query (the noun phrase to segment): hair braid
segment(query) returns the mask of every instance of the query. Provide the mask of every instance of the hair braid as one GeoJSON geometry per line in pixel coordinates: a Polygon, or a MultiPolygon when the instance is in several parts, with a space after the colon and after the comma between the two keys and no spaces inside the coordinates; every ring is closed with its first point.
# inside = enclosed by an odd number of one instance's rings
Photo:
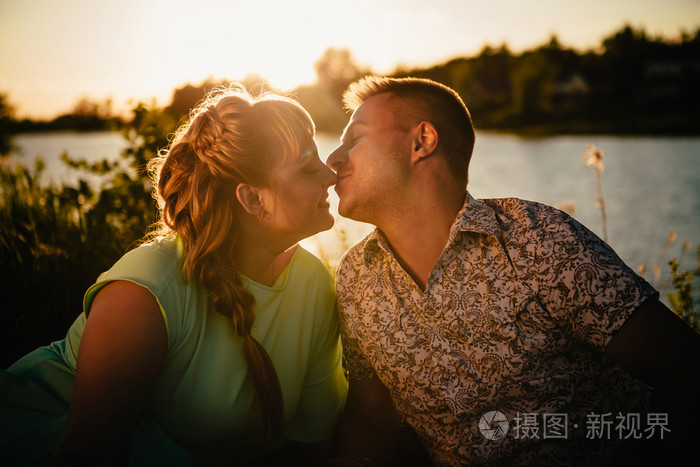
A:
{"type": "Polygon", "coordinates": [[[251,98],[240,86],[212,93],[206,102],[193,113],[189,123],[179,130],[169,150],[149,163],[149,168],[157,183],[156,199],[161,213],[161,229],[152,235],[173,231],[182,239],[186,251],[182,274],[187,278],[193,278],[208,292],[215,311],[230,318],[237,335],[241,337],[248,370],[262,409],[265,432],[268,437],[281,436],[284,418],[282,391],[278,376],[270,357],[263,347],[251,334],[255,318],[255,297],[242,283],[236,264],[235,248],[238,237],[235,205],[237,201],[234,190],[239,183],[264,183],[271,168],[285,158],[297,157],[313,138],[314,128],[310,116],[296,103],[280,96],[251,98]]]}

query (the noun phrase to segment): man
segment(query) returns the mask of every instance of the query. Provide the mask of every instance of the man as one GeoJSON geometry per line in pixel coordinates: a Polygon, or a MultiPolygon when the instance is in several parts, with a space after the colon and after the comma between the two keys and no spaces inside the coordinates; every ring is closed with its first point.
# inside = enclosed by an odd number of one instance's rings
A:
{"type": "Polygon", "coordinates": [[[376,230],[348,251],[340,264],[337,281],[341,330],[351,379],[340,439],[343,453],[391,463],[402,420],[414,427],[437,465],[485,464],[598,464],[622,460],[653,443],[666,452],[675,452],[687,445],[677,441],[684,434],[696,435],[700,337],[658,301],[658,292],[626,266],[604,242],[566,214],[547,206],[517,199],[475,200],[466,190],[469,163],[474,143],[474,131],[468,110],[454,91],[430,80],[369,77],[352,84],[345,95],[345,105],[354,112],[339,145],[326,163],[338,173],[339,214],[378,226],[376,230]],[[638,440],[632,451],[621,449],[624,440],[638,440]]]}

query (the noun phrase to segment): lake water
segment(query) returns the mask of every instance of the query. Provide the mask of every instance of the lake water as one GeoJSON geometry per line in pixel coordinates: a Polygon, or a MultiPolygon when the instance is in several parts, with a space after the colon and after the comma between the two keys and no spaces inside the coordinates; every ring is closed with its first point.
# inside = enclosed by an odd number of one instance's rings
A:
{"type": "MultiPolygon", "coordinates": [[[[561,136],[537,138],[526,138],[513,135],[479,132],[471,165],[469,191],[476,198],[512,196],[552,204],[572,201],[578,206],[573,216],[602,237],[602,220],[594,201],[596,193],[595,177],[591,169],[583,165],[581,158],[588,142],[604,150],[605,170],[602,175],[602,191],[606,202],[608,242],[631,267],[647,264],[649,271],[659,262],[667,272],[666,262],[671,258],[680,256],[683,241],[690,241],[694,248],[685,255],[683,265],[690,267],[694,258],[694,250],[700,241],[700,137],[686,137],[561,136]],[[666,241],[671,230],[676,230],[678,238],[665,253],[666,241]]],[[[13,142],[21,151],[13,157],[30,165],[38,155],[46,162],[46,181],[74,183],[78,176],[60,161],[60,153],[67,152],[71,157],[95,160],[105,158],[116,160],[127,143],[119,133],[99,132],[95,133],[54,133],[18,135],[13,142]]],[[[371,230],[371,226],[339,217],[334,229],[303,241],[304,246],[336,263],[347,246],[359,240],[371,230]]],[[[326,157],[337,144],[338,137],[334,135],[319,135],[317,139],[322,158],[326,157]]],[[[337,218],[337,198],[331,189],[331,208],[337,218]]]]}

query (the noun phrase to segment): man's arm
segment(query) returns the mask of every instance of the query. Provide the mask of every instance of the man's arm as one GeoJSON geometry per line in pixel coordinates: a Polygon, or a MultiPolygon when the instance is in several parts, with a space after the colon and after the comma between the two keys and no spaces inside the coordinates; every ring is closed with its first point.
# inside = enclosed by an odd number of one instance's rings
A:
{"type": "Polygon", "coordinates": [[[607,344],[605,352],[610,358],[634,376],[650,385],[653,391],[653,402],[652,411],[669,414],[669,426],[670,430],[668,443],[660,441],[659,448],[668,453],[667,448],[686,450],[697,440],[700,417],[700,336],[655,297],[645,301],[630,317],[607,344]]]}
{"type": "Polygon", "coordinates": [[[384,465],[390,465],[396,456],[402,418],[394,406],[389,392],[375,374],[372,378],[358,380],[350,378],[347,403],[341,421],[337,442],[338,455],[368,458],[377,463],[384,465]]]}

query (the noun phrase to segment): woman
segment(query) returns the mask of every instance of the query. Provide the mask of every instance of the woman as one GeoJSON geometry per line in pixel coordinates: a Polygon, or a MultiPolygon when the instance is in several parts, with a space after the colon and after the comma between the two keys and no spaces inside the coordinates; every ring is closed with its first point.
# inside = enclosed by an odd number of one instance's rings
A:
{"type": "Polygon", "coordinates": [[[211,94],[178,132],[168,150],[151,163],[161,220],[160,227],[144,244],[126,254],[85,293],[84,312],[70,329],[65,340],[41,348],[19,360],[2,375],[3,457],[31,464],[49,454],[60,437],[49,463],[135,464],[241,464],[257,461],[284,445],[286,439],[314,446],[330,440],[348,390],[342,368],[332,278],[318,259],[297,245],[298,241],[334,225],[326,198],[336,176],[320,161],[314,139],[314,125],[306,111],[291,100],[271,94],[253,98],[238,86],[211,94]]]}

